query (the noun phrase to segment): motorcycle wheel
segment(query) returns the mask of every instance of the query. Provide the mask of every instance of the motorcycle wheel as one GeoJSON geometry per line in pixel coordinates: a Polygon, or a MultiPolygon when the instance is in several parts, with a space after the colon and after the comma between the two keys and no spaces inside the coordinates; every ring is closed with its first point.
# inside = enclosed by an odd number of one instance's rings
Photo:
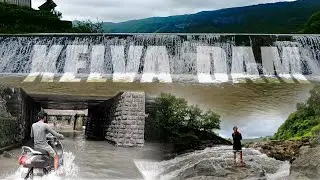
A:
{"type": "Polygon", "coordinates": [[[33,168],[29,171],[28,175],[23,179],[25,180],[29,180],[27,179],[33,180],[33,168]]]}

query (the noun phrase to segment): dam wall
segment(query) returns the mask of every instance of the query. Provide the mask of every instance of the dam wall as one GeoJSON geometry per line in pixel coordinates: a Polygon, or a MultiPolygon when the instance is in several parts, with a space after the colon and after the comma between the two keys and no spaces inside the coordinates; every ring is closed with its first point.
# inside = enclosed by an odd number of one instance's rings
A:
{"type": "Polygon", "coordinates": [[[31,82],[40,77],[41,81],[50,82],[56,81],[57,76],[59,82],[77,82],[81,81],[96,82],[104,82],[110,80],[115,82],[168,83],[195,83],[206,84],[231,82],[236,83],[242,80],[262,79],[264,83],[271,77],[290,79],[296,82],[318,81],[320,72],[319,60],[320,56],[320,35],[272,35],[264,34],[260,35],[240,34],[31,34],[29,35],[0,35],[0,74],[7,75],[26,75],[25,82],[31,82]]]}

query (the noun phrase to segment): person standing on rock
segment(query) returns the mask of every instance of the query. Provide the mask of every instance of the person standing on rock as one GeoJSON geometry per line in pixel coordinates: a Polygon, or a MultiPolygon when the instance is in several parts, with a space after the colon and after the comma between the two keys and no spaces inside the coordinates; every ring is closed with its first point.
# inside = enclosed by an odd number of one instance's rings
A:
{"type": "Polygon", "coordinates": [[[242,147],[241,143],[242,137],[241,133],[239,132],[237,127],[235,127],[237,126],[233,127],[233,131],[234,131],[232,134],[233,140],[233,144],[234,160],[235,165],[236,163],[236,155],[238,151],[240,154],[240,161],[241,165],[243,165],[242,152],[242,147]]]}

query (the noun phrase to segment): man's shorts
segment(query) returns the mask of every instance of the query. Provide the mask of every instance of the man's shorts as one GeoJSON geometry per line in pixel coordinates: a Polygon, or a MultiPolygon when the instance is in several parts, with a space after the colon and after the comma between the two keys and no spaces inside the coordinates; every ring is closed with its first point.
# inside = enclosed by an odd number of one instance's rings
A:
{"type": "Polygon", "coordinates": [[[241,150],[233,150],[234,153],[241,152],[243,151],[241,150]]]}
{"type": "Polygon", "coordinates": [[[234,153],[238,152],[242,152],[242,147],[240,146],[233,146],[233,151],[234,153]]]}
{"type": "Polygon", "coordinates": [[[47,146],[43,148],[42,149],[48,152],[50,156],[54,158],[57,154],[56,153],[52,147],[51,146],[47,146]]]}

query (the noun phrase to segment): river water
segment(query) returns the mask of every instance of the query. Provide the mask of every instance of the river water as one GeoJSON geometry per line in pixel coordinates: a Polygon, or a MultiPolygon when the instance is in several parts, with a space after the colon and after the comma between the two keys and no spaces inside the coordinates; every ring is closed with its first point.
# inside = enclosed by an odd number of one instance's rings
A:
{"type": "MultiPolygon", "coordinates": [[[[288,116],[291,113],[295,111],[296,103],[306,101],[309,96],[309,92],[312,88],[314,84],[288,84],[284,83],[274,84],[243,84],[225,85],[199,86],[175,84],[144,84],[134,83],[130,84],[122,83],[47,83],[24,83],[12,81],[0,81],[3,84],[13,85],[21,87],[28,93],[47,93],[104,96],[113,95],[120,91],[143,91],[150,95],[158,95],[162,92],[172,93],[177,96],[185,98],[191,104],[197,104],[204,109],[211,109],[221,115],[221,130],[217,132],[222,136],[228,138],[231,136],[233,126],[237,125],[240,131],[245,139],[250,138],[273,135],[288,116]]],[[[66,152],[66,161],[68,177],[70,179],[170,179],[186,177],[191,168],[200,163],[209,163],[214,172],[234,173],[235,172],[228,172],[232,166],[232,159],[233,155],[230,147],[215,147],[189,154],[166,161],[162,161],[163,154],[170,149],[166,145],[148,143],[142,148],[125,148],[115,147],[106,142],[94,141],[86,141],[81,134],[75,136],[72,135],[62,141],[66,152]]],[[[244,159],[250,166],[256,169],[265,169],[270,180],[283,179],[288,175],[290,165],[286,162],[277,161],[251,149],[244,149],[244,159]]],[[[14,180],[19,177],[18,167],[15,159],[5,159],[0,159],[0,179],[14,180]]],[[[20,148],[10,151],[16,155],[20,153],[20,148]]],[[[58,178],[53,176],[54,179],[58,178]]]]}
{"type": "Polygon", "coordinates": [[[178,97],[181,97],[187,100],[189,104],[199,105],[201,109],[210,109],[217,113],[221,116],[221,129],[217,132],[223,137],[230,138],[233,126],[237,125],[244,138],[254,138],[273,135],[279,127],[296,108],[296,104],[300,102],[305,102],[309,96],[309,91],[313,88],[314,84],[293,83],[251,83],[202,85],[180,84],[144,83],[115,83],[111,82],[93,83],[82,82],[66,83],[62,83],[54,82],[50,83],[32,82],[23,82],[24,78],[0,77],[0,84],[11,86],[15,86],[23,88],[27,93],[56,94],[90,96],[112,96],[121,91],[144,91],[147,95],[156,96],[162,93],[170,93],[178,97]]]}
{"type": "MultiPolygon", "coordinates": [[[[86,141],[83,137],[83,133],[72,135],[69,133],[67,138],[62,141],[65,151],[65,163],[66,177],[60,178],[52,174],[43,178],[44,179],[121,179],[142,179],[151,180],[156,179],[167,180],[176,178],[181,179],[179,176],[183,175],[187,169],[194,166],[204,160],[210,161],[213,168],[218,172],[222,172],[232,167],[232,162],[233,154],[230,146],[219,146],[183,155],[167,161],[162,160],[163,156],[169,148],[164,145],[152,143],[146,143],[143,148],[124,148],[116,147],[104,141],[86,141]]],[[[273,180],[282,179],[288,175],[289,171],[289,167],[288,163],[275,160],[266,156],[255,150],[244,149],[244,159],[251,167],[258,167],[262,166],[266,171],[268,177],[273,180]]],[[[2,158],[0,161],[0,179],[9,180],[16,180],[20,179],[20,173],[16,158],[2,158]]],[[[20,149],[15,149],[9,152],[15,156],[20,153],[20,149]]]]}
{"type": "MultiPolygon", "coordinates": [[[[142,148],[126,148],[116,147],[104,141],[86,141],[82,133],[78,134],[62,133],[67,136],[70,136],[62,140],[65,152],[65,167],[68,177],[72,179],[143,179],[141,174],[134,162],[137,159],[159,160],[164,152],[163,145],[148,143],[142,148]]],[[[19,179],[20,174],[17,170],[19,166],[18,166],[16,158],[4,158],[0,160],[0,179],[14,180],[19,179]]],[[[9,152],[16,156],[21,152],[19,148],[9,152]]]]}

